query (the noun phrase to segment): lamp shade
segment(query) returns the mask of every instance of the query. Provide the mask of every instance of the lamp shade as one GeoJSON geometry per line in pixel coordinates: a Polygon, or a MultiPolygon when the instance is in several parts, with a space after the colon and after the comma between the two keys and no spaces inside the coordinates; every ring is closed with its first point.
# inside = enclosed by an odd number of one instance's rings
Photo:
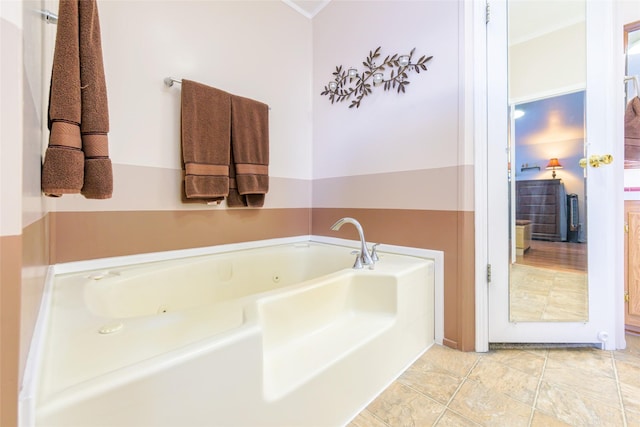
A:
{"type": "Polygon", "coordinates": [[[548,166],[547,164],[546,169],[551,169],[558,168],[556,169],[562,168],[562,166],[559,162],[558,158],[551,158],[549,161],[548,166]]]}

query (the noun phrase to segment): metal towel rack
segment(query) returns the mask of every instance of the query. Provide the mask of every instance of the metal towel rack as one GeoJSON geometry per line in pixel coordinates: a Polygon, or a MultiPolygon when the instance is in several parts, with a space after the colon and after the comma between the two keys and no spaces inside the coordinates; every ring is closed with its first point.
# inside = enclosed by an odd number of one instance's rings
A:
{"type": "MultiPolygon", "coordinates": [[[[182,84],[182,80],[181,79],[177,79],[170,76],[168,77],[167,77],[163,80],[165,85],[168,87],[172,87],[175,83],[180,84],[182,84]]],[[[268,108],[270,112],[271,111],[271,107],[269,106],[268,108]]]]}
{"type": "Polygon", "coordinates": [[[166,77],[164,80],[165,85],[168,87],[172,87],[174,83],[182,84],[182,80],[173,78],[174,77],[166,77]]]}
{"type": "Polygon", "coordinates": [[[39,10],[38,13],[40,13],[47,23],[53,24],[57,24],[58,20],[58,15],[50,11],[45,9],[46,10],[39,10]]]}

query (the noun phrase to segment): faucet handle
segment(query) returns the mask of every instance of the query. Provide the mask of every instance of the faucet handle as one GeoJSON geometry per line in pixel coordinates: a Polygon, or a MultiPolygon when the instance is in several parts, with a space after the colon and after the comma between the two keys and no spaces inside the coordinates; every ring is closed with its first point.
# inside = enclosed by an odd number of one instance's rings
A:
{"type": "Polygon", "coordinates": [[[374,244],[373,243],[371,250],[371,259],[375,262],[379,261],[379,258],[377,252],[377,246],[380,244],[378,243],[374,244]]]}
{"type": "Polygon", "coordinates": [[[362,259],[360,251],[356,250],[355,250],[351,252],[352,255],[356,255],[356,259],[352,268],[355,269],[361,269],[363,268],[362,259]]]}

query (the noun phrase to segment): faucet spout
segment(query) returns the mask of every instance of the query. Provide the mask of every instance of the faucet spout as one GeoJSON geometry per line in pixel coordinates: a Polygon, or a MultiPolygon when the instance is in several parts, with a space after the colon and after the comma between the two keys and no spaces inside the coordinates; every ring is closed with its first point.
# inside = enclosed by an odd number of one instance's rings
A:
{"type": "Polygon", "coordinates": [[[340,229],[344,224],[349,223],[355,226],[355,227],[358,232],[361,243],[360,255],[362,262],[362,264],[371,266],[372,267],[374,263],[367,248],[366,242],[363,229],[360,223],[356,219],[348,217],[345,217],[340,219],[335,223],[331,226],[331,230],[336,231],[340,229]]]}

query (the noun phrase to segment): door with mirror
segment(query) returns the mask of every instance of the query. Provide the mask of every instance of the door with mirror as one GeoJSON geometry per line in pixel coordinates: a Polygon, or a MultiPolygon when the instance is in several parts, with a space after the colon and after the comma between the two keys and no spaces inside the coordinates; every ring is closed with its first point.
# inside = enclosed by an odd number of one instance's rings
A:
{"type": "Polygon", "coordinates": [[[593,302],[609,291],[592,285],[602,280],[603,271],[608,269],[608,258],[601,256],[603,248],[594,246],[592,239],[601,238],[604,228],[592,229],[593,219],[608,216],[608,208],[592,202],[588,197],[606,181],[605,174],[593,172],[610,163],[611,156],[595,156],[592,168],[586,159],[594,152],[606,149],[606,144],[595,144],[592,137],[605,128],[603,120],[597,123],[592,112],[603,91],[591,87],[594,80],[587,77],[588,55],[597,51],[587,36],[587,17],[597,17],[593,10],[588,14],[586,1],[562,0],[544,2],[529,0],[508,0],[497,4],[497,22],[507,47],[500,47],[497,41],[501,36],[488,37],[489,90],[492,95],[489,108],[488,197],[489,237],[488,254],[492,275],[489,291],[489,341],[520,343],[584,343],[603,344],[614,329],[612,322],[603,319],[612,314],[608,308],[594,309],[593,302]],[[496,73],[505,75],[502,84],[496,73]]]}
{"type": "Polygon", "coordinates": [[[625,24],[624,31],[625,53],[625,81],[627,82],[625,90],[625,144],[624,148],[625,188],[625,213],[627,246],[625,292],[625,328],[634,333],[640,333],[640,97],[640,21],[625,24]]]}

